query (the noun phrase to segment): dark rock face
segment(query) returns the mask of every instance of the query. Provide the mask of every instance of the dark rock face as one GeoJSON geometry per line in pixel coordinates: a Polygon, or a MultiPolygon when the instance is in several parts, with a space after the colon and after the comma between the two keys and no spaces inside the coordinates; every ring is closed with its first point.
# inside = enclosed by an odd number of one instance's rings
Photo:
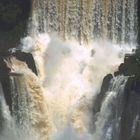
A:
{"type": "Polygon", "coordinates": [[[0,70],[0,79],[4,93],[6,101],[9,106],[10,110],[11,110],[12,103],[11,100],[11,92],[10,79],[9,75],[10,69],[9,69],[4,61],[6,59],[11,56],[13,56],[17,58],[19,60],[25,62],[32,71],[37,75],[37,72],[34,60],[32,54],[28,53],[20,52],[22,51],[18,51],[14,53],[6,52],[0,52],[0,67],[1,65],[0,70]]]}
{"type": "Polygon", "coordinates": [[[116,76],[120,74],[122,74],[126,76],[133,76],[135,75],[139,77],[140,75],[140,49],[138,48],[135,52],[134,54],[126,54],[124,61],[124,63],[123,63],[119,66],[118,71],[113,74],[116,76]]]}
{"type": "Polygon", "coordinates": [[[0,51],[6,50],[13,47],[17,47],[19,43],[21,37],[23,37],[26,32],[27,26],[31,9],[31,0],[0,0],[0,51]]]}
{"type": "Polygon", "coordinates": [[[140,139],[140,107],[140,78],[138,77],[130,77],[127,82],[125,89],[123,101],[123,109],[122,107],[123,112],[121,122],[121,135],[120,133],[121,138],[119,139],[123,140],[125,139],[127,140],[135,138],[140,139]]]}
{"type": "Polygon", "coordinates": [[[35,64],[34,59],[32,55],[32,54],[19,51],[14,52],[16,53],[12,53],[12,56],[16,57],[18,60],[26,62],[26,63],[31,70],[37,75],[37,70],[35,64]]]}
{"type": "Polygon", "coordinates": [[[121,69],[122,71],[120,72],[119,70],[119,73],[124,75],[129,76],[128,81],[127,81],[124,93],[123,106],[123,111],[121,123],[121,140],[125,140],[123,139],[129,140],[131,137],[133,140],[133,136],[136,139],[140,139],[140,102],[140,50],[138,47],[135,54],[128,56],[125,57],[124,63],[121,69]],[[135,124],[135,128],[134,126],[135,124]],[[133,131],[133,135],[132,133],[133,131]]]}
{"type": "Polygon", "coordinates": [[[140,46],[140,1],[138,0],[138,36],[137,41],[140,46]]]}
{"type": "Polygon", "coordinates": [[[7,0],[0,0],[0,30],[4,30],[4,31],[12,29],[12,28],[18,24],[21,20],[25,20],[29,17],[29,13],[31,8],[30,9],[31,5],[30,0],[23,0],[25,1],[19,0],[11,0],[13,1],[7,0]]]}

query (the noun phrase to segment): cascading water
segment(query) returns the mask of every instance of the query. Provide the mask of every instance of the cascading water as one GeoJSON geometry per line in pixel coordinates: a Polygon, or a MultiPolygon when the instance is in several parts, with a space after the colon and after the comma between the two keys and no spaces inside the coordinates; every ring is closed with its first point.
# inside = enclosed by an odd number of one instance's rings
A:
{"type": "Polygon", "coordinates": [[[80,41],[82,44],[83,42],[88,43],[92,40],[103,38],[102,39],[110,40],[115,43],[124,43],[132,44],[136,42],[137,20],[137,0],[81,0],[70,0],[72,1],[66,0],[33,0],[33,13],[32,17],[33,21],[32,25],[34,25],[34,29],[38,32],[57,33],[64,39],[74,39],[80,41]]]}
{"type": "Polygon", "coordinates": [[[16,75],[18,76],[10,76],[11,85],[12,97],[12,115],[15,121],[16,122],[18,127],[23,129],[23,131],[27,131],[27,132],[31,131],[31,127],[30,124],[31,120],[30,113],[30,103],[29,105],[30,100],[30,96],[28,95],[27,86],[25,84],[24,76],[20,75],[16,75]]]}
{"type": "Polygon", "coordinates": [[[11,83],[12,99],[12,116],[14,121],[15,121],[17,129],[17,136],[15,139],[19,138],[22,140],[23,136],[25,135],[24,139],[30,140],[39,139],[44,140],[48,139],[50,131],[51,131],[51,126],[50,124],[51,122],[48,117],[48,112],[43,93],[43,90],[39,81],[38,80],[37,76],[31,71],[25,63],[20,61],[15,58],[11,58],[7,60],[6,59],[7,66],[12,69],[11,70],[11,74],[10,79],[11,83]]]}
{"type": "Polygon", "coordinates": [[[95,130],[96,128],[94,135],[94,139],[97,140],[104,140],[102,139],[109,140],[119,140],[120,123],[122,112],[122,102],[125,85],[126,81],[127,81],[127,77],[122,76],[118,76],[118,77],[113,78],[111,82],[110,81],[110,86],[107,92],[106,93],[105,98],[103,102],[99,113],[97,116],[97,120],[95,123],[95,130]]]}
{"type": "MultiPolygon", "coordinates": [[[[32,140],[101,140],[120,140],[117,136],[119,129],[120,117],[121,111],[119,101],[121,101],[127,77],[121,76],[116,77],[111,81],[110,86],[101,107],[100,111],[96,115],[97,118],[95,122],[92,120],[94,117],[92,112],[93,108],[93,102],[95,102],[97,96],[100,91],[101,84],[104,76],[109,73],[113,73],[117,68],[119,64],[123,61],[124,51],[135,46],[136,42],[137,16],[137,0],[65,0],[32,0],[32,16],[28,26],[29,32],[29,36],[22,39],[21,42],[20,49],[25,52],[29,52],[33,54],[38,71],[38,77],[29,69],[25,63],[14,58],[6,60],[7,65],[11,70],[10,78],[12,98],[12,111],[10,115],[12,122],[11,131],[14,126],[16,132],[14,132],[13,140],[21,139],[32,140]]],[[[5,135],[0,139],[5,140],[10,140],[5,135]]],[[[9,135],[13,134],[12,130],[9,135]]]]}
{"type": "Polygon", "coordinates": [[[11,123],[11,119],[12,119],[10,115],[10,114],[7,104],[6,106],[6,101],[5,100],[3,91],[1,83],[0,84],[0,115],[1,119],[0,117],[0,123],[1,125],[0,130],[3,131],[3,129],[8,129],[6,128],[10,127],[11,123]]]}

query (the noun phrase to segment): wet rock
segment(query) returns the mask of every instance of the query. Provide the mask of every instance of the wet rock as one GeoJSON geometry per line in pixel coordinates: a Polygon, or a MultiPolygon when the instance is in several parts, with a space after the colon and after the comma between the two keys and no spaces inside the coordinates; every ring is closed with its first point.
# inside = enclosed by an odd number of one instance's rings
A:
{"type": "Polygon", "coordinates": [[[121,121],[121,129],[120,134],[121,138],[119,139],[124,140],[124,139],[129,140],[131,138],[136,137],[140,139],[140,109],[139,111],[140,105],[140,95],[139,91],[140,83],[140,78],[136,77],[130,77],[128,80],[126,85],[125,88],[123,102],[123,106],[122,110],[123,110],[121,121]]]}
{"type": "Polygon", "coordinates": [[[130,54],[126,54],[124,61],[124,63],[123,63],[119,66],[118,71],[113,74],[116,76],[122,74],[126,76],[132,76],[137,75],[135,76],[140,76],[140,48],[139,48],[134,52],[136,53],[130,54]]]}

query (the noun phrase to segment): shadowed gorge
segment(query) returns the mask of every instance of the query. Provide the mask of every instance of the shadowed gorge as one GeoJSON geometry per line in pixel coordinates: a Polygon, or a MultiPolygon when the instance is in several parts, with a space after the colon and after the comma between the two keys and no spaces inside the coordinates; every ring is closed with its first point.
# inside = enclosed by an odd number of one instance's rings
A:
{"type": "Polygon", "coordinates": [[[23,0],[25,1],[19,0],[0,0],[0,47],[1,51],[4,50],[6,50],[10,48],[17,47],[19,45],[20,39],[21,37],[25,36],[26,33],[27,35],[27,26],[31,10],[31,1],[29,0],[23,0]]]}

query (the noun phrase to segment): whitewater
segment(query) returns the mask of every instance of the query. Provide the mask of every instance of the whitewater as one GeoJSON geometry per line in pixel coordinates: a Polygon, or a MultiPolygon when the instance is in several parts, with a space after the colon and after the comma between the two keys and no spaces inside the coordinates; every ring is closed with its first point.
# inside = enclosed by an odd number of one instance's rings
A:
{"type": "MultiPolygon", "coordinates": [[[[94,134],[92,126],[92,115],[93,103],[100,91],[100,89],[104,76],[109,73],[113,73],[117,68],[119,64],[123,61],[124,51],[118,46],[108,42],[95,43],[91,44],[94,46],[82,46],[76,42],[64,42],[56,37],[51,38],[48,34],[40,34],[35,38],[27,37],[22,40],[22,51],[32,53],[34,57],[38,71],[38,77],[29,69],[25,63],[20,61],[15,58],[9,58],[6,62],[12,73],[12,72],[22,74],[19,76],[10,76],[11,78],[13,94],[12,96],[13,104],[15,103],[15,108],[13,107],[13,112],[14,121],[18,121],[18,125],[12,127],[19,127],[14,129],[18,129],[22,132],[15,132],[13,133],[17,133],[13,139],[15,139],[16,135],[22,139],[23,135],[27,136],[27,140],[31,139],[43,140],[52,139],[56,140],[63,139],[74,140],[97,139],[95,135],[99,136],[98,132],[94,134]],[[20,94],[18,98],[19,102],[19,109],[17,112],[16,105],[16,94],[20,94]],[[35,138],[31,137],[35,136],[35,138]]],[[[105,113],[109,108],[104,108],[105,113]]],[[[12,126],[15,123],[10,122],[12,126]]],[[[97,131],[103,131],[102,128],[97,131]]],[[[13,132],[10,132],[11,136],[13,132]]],[[[106,118],[101,119],[107,119],[108,115],[106,118]]],[[[5,136],[3,139],[5,140],[5,136]]]]}
{"type": "MultiPolygon", "coordinates": [[[[82,0],[80,1],[76,0],[68,1],[60,0],[54,1],[48,0],[33,0],[32,16],[29,21],[28,28],[29,32],[27,36],[21,39],[21,43],[17,48],[24,52],[29,53],[33,55],[38,73],[38,75],[34,74],[28,67],[26,63],[16,59],[15,57],[11,57],[5,60],[7,66],[11,69],[11,73],[16,73],[20,75],[16,76],[10,75],[10,79],[12,92],[12,116],[4,98],[2,89],[1,87],[0,106],[0,113],[2,114],[4,122],[4,128],[0,137],[0,140],[111,140],[112,136],[113,126],[109,121],[112,114],[110,107],[111,104],[121,97],[128,77],[122,76],[114,77],[111,82],[109,89],[103,102],[99,114],[98,112],[96,122],[93,121],[93,104],[97,96],[100,92],[101,85],[104,77],[109,73],[113,74],[118,68],[118,67],[123,61],[125,53],[131,53],[133,48],[136,46],[135,26],[137,23],[131,21],[131,16],[136,22],[135,0],[128,0],[127,5],[125,0],[122,3],[122,8],[119,3],[112,1],[104,3],[100,1],[90,1],[82,0]],[[105,124],[109,124],[109,128],[105,128],[105,124]],[[121,37],[119,37],[119,28],[121,31],[121,37]],[[79,15],[81,10],[83,15],[79,15]],[[129,8],[133,11],[130,13],[129,8]],[[119,25],[121,21],[123,25],[119,25]],[[126,22],[128,26],[125,28],[126,22]],[[111,25],[111,29],[107,27],[111,25]],[[125,8],[128,11],[125,13],[125,8]],[[111,20],[111,15],[114,15],[111,20]],[[80,23],[77,22],[81,19],[80,23]],[[120,13],[120,8],[122,12],[120,13]]],[[[116,109],[116,105],[112,106],[116,109]]],[[[119,123],[119,120],[115,120],[119,123]]]]}

